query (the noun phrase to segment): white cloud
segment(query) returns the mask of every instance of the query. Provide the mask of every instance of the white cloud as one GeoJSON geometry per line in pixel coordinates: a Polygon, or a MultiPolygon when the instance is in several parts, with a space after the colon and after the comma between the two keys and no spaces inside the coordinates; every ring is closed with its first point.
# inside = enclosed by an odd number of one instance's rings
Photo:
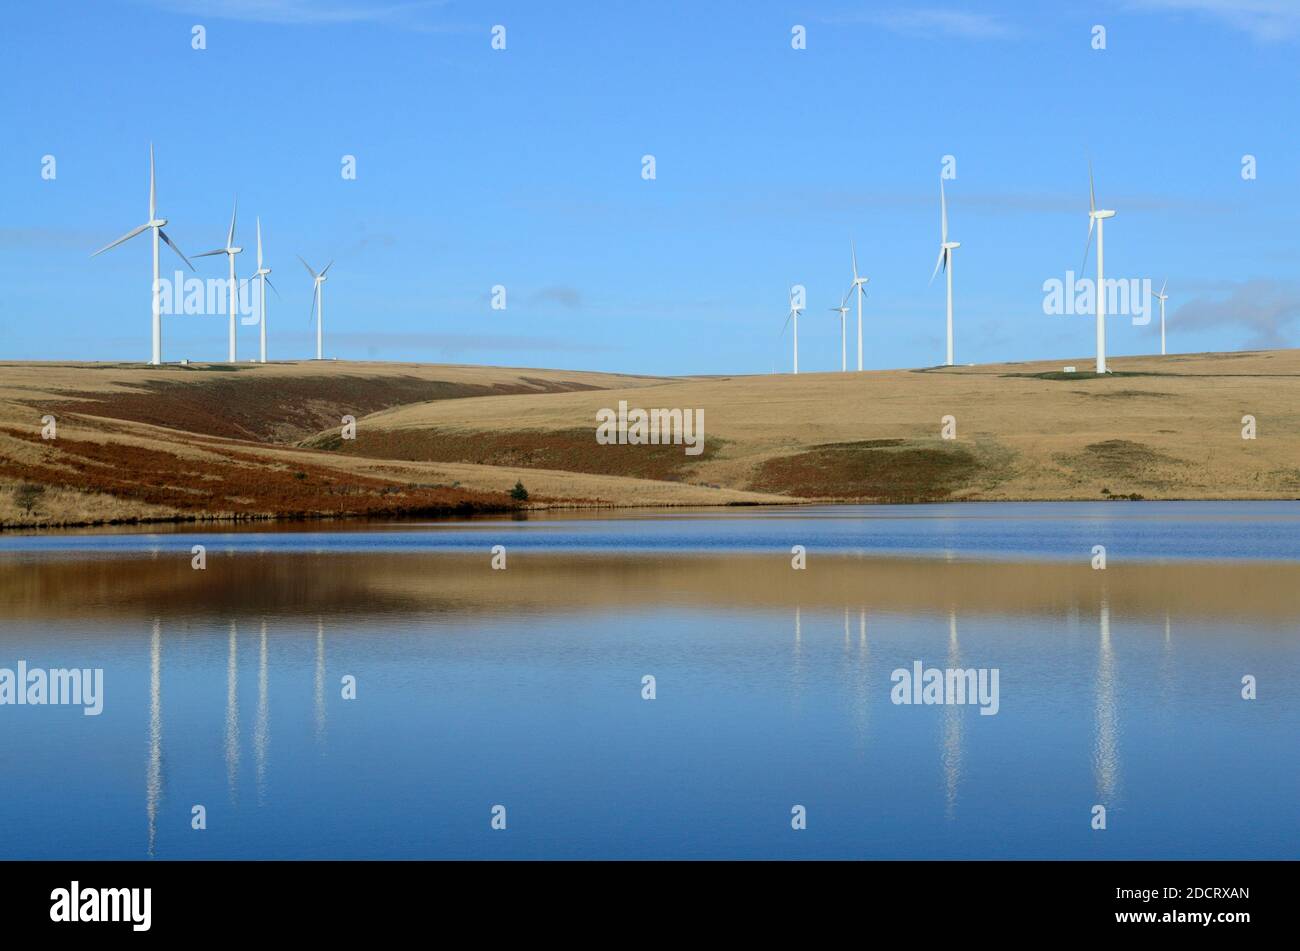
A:
{"type": "Polygon", "coordinates": [[[1144,11],[1198,14],[1214,18],[1231,27],[1247,33],[1264,42],[1279,42],[1292,39],[1300,35],[1300,4],[1293,0],[1130,0],[1130,7],[1144,11]]]}
{"type": "Polygon", "coordinates": [[[371,22],[423,28],[429,26],[421,22],[419,15],[434,7],[443,5],[446,0],[409,0],[393,3],[368,3],[363,0],[145,0],[155,6],[175,12],[215,18],[284,25],[314,25],[371,22]]]}
{"type": "Polygon", "coordinates": [[[1250,332],[1249,347],[1260,349],[1275,349],[1293,345],[1293,327],[1300,321],[1300,286],[1292,282],[1263,278],[1257,278],[1232,285],[1226,293],[1202,295],[1189,300],[1169,316],[1170,325],[1191,330],[1239,327],[1250,332]]]}
{"type": "Polygon", "coordinates": [[[994,39],[1014,36],[1017,31],[1003,19],[992,15],[948,8],[917,8],[898,7],[889,9],[828,17],[832,22],[851,23],[868,23],[899,34],[928,38],[951,37],[970,39],[994,39]]]}

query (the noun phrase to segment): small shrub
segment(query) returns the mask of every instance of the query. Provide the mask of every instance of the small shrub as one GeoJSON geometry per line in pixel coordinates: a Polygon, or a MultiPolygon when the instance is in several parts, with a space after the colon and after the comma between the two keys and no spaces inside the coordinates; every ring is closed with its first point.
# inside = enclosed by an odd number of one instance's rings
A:
{"type": "Polygon", "coordinates": [[[510,493],[510,497],[514,500],[520,502],[527,501],[529,497],[529,493],[520,480],[517,480],[516,484],[510,493]]]}
{"type": "Polygon", "coordinates": [[[39,484],[23,483],[14,490],[14,497],[16,505],[29,515],[45,491],[45,487],[39,484]]]}

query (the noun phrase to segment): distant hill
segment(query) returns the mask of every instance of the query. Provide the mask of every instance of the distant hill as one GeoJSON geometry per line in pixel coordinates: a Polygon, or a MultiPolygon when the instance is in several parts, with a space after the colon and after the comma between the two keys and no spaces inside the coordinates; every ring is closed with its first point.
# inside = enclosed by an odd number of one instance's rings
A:
{"type": "Polygon", "coordinates": [[[0,526],[9,527],[150,520],[468,513],[515,509],[509,490],[521,480],[529,491],[528,506],[657,506],[831,501],[900,502],[956,500],[1251,499],[1300,498],[1300,350],[1115,358],[1110,376],[1063,372],[1061,362],[851,373],[675,378],[513,368],[345,362],[142,366],[122,364],[0,363],[0,526]],[[683,445],[601,445],[595,438],[599,412],[618,408],[704,411],[703,451],[689,455],[683,445]],[[42,439],[42,416],[56,417],[57,439],[42,439]],[[356,418],[356,439],[341,438],[343,416],[356,418]],[[1243,416],[1256,420],[1257,439],[1242,439],[1243,416]],[[942,439],[945,416],[951,416],[956,438],[942,439]]]}

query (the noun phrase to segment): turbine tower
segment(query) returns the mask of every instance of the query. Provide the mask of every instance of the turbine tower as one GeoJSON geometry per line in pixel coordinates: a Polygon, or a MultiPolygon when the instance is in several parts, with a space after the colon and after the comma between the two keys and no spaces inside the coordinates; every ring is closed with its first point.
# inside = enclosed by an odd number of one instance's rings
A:
{"type": "Polygon", "coordinates": [[[847,301],[852,291],[852,286],[844,295],[838,307],[828,308],[833,312],[838,312],[841,325],[842,361],[841,371],[845,372],[847,368],[846,320],[846,314],[849,309],[847,305],[847,301]]]}
{"type": "Polygon", "coordinates": [[[1104,221],[1117,215],[1115,210],[1100,210],[1096,208],[1095,189],[1092,166],[1089,161],[1090,198],[1089,229],[1082,270],[1086,267],[1087,258],[1091,245],[1092,235],[1095,227],[1097,235],[1097,246],[1096,319],[1096,334],[1097,348],[1096,371],[1099,375],[1107,373],[1105,345],[1105,303],[1106,299],[1104,279],[1104,221]]]}
{"type": "Polygon", "coordinates": [[[1165,307],[1168,296],[1165,292],[1167,285],[1167,278],[1164,282],[1160,291],[1154,295],[1159,302],[1160,310],[1161,355],[1166,355],[1165,324],[1165,307]]]}
{"type": "Polygon", "coordinates": [[[316,360],[323,360],[323,283],[327,280],[326,275],[333,262],[332,259],[319,274],[313,270],[307,262],[299,256],[300,260],[314,279],[313,296],[313,305],[316,311],[317,329],[317,349],[316,360]]]}
{"type": "Polygon", "coordinates": [[[235,266],[235,256],[242,252],[242,248],[234,246],[234,239],[237,211],[237,198],[236,198],[226,246],[195,256],[202,257],[223,254],[227,255],[229,266],[229,315],[228,338],[228,359],[230,363],[236,363],[236,333],[237,285],[235,266]]]}
{"type": "Polygon", "coordinates": [[[930,280],[931,285],[941,268],[945,271],[947,286],[947,337],[946,366],[954,366],[953,304],[952,275],[952,251],[961,246],[959,242],[949,242],[948,237],[948,222],[946,210],[946,199],[942,175],[940,179],[941,193],[941,245],[934,271],[930,280]]]}
{"type": "Polygon", "coordinates": [[[153,143],[150,143],[149,217],[147,222],[90,255],[96,256],[131,239],[147,230],[152,230],[152,282],[151,286],[152,308],[152,346],[150,364],[159,365],[162,361],[161,307],[159,263],[159,240],[165,242],[194,271],[192,264],[161,228],[169,223],[167,219],[158,217],[156,211],[156,190],[153,143]]]}
{"type": "Polygon", "coordinates": [[[862,302],[865,295],[865,285],[870,282],[868,277],[858,275],[855,246],[851,240],[851,247],[853,278],[851,288],[856,289],[857,295],[857,369],[860,373],[863,369],[863,336],[862,313],[862,302]]]}
{"type": "Polygon", "coordinates": [[[792,294],[791,298],[790,311],[785,325],[783,325],[782,334],[783,335],[786,327],[789,327],[793,322],[793,374],[798,375],[798,317],[800,312],[803,308],[798,307],[794,301],[794,297],[792,294]]]}
{"type": "Polygon", "coordinates": [[[268,279],[273,269],[264,266],[259,216],[256,221],[257,239],[257,269],[253,277],[260,279],[259,298],[260,350],[260,362],[264,364],[267,360],[267,335],[265,305],[266,297],[266,288],[269,284],[278,297],[278,292],[268,279]]]}

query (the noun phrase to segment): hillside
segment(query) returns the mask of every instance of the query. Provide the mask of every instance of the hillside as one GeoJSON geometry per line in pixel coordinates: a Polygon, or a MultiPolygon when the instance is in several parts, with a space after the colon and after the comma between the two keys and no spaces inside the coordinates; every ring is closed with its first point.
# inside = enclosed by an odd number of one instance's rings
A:
{"type": "Polygon", "coordinates": [[[1300,498],[1300,350],[1117,359],[1108,377],[1061,373],[1061,362],[852,373],[675,378],[493,367],[327,362],[146,367],[126,364],[0,363],[0,525],[11,527],[143,520],[470,513],[514,508],[508,489],[522,479],[534,505],[690,505],[827,501],[897,502],[938,500],[1300,498]],[[703,453],[689,456],[681,445],[599,445],[595,438],[597,413],[622,401],[631,407],[704,410],[703,453]],[[41,418],[57,417],[57,439],[41,439],[41,418]],[[357,418],[356,440],[340,438],[342,416],[357,418]],[[1241,439],[1243,415],[1258,421],[1258,439],[1241,439]],[[956,420],[956,439],[940,439],[941,418],[956,420]],[[45,487],[25,500],[15,490],[24,484],[45,487]]]}

